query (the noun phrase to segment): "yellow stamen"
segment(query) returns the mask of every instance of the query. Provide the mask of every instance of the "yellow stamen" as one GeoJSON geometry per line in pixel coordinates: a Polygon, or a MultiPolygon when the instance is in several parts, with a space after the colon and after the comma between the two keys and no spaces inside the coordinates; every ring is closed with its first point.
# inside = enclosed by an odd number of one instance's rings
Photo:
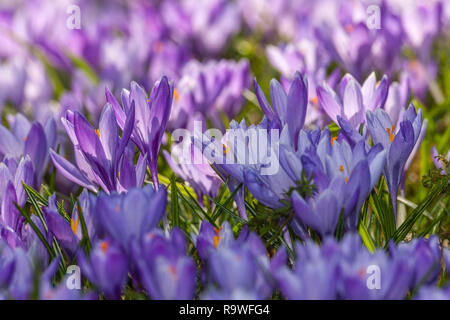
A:
{"type": "Polygon", "coordinates": [[[120,181],[121,174],[120,170],[118,173],[118,178],[120,181]]]}
{"type": "Polygon", "coordinates": [[[216,236],[213,237],[214,246],[216,249],[218,245],[220,240],[220,232],[222,228],[223,227],[218,228],[220,229],[214,228],[215,233],[216,231],[216,236]]]}
{"type": "Polygon", "coordinates": [[[333,146],[334,141],[338,140],[337,139],[337,135],[336,137],[331,137],[330,143],[331,141],[331,146],[333,146]]]}
{"type": "Polygon", "coordinates": [[[394,126],[393,124],[392,128],[386,128],[387,131],[389,135],[390,141],[392,143],[394,139],[395,135],[394,134],[394,126]]]}
{"type": "Polygon", "coordinates": [[[71,227],[72,231],[74,234],[75,235],[76,235],[78,226],[80,220],[79,218],[75,220],[72,217],[71,222],[71,227]]]}
{"type": "Polygon", "coordinates": [[[100,138],[100,134],[99,129],[95,129],[95,131],[98,137],[100,138]]]}
{"type": "Polygon", "coordinates": [[[173,92],[175,100],[178,101],[180,97],[178,92],[175,88],[173,92]]]}
{"type": "Polygon", "coordinates": [[[222,144],[223,146],[223,150],[225,155],[229,154],[228,153],[228,143],[226,144],[222,144]]]}

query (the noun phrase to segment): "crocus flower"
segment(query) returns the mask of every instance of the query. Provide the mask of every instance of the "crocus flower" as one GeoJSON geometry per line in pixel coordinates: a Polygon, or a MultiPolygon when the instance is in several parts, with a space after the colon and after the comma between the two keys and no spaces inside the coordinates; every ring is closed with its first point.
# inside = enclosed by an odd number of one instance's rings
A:
{"type": "MultiPolygon", "coordinates": [[[[305,245],[296,244],[296,260],[292,271],[285,264],[273,263],[271,269],[274,277],[283,295],[290,299],[402,299],[406,297],[409,288],[410,276],[408,272],[408,261],[402,257],[391,257],[381,250],[371,253],[362,244],[359,234],[347,233],[339,244],[333,237],[325,238],[320,246],[310,240],[306,241],[305,245]]],[[[286,256],[283,248],[274,259],[280,260],[286,256]]]]}
{"type": "Polygon", "coordinates": [[[61,120],[74,146],[77,167],[51,149],[50,155],[55,166],[66,178],[79,185],[87,188],[97,193],[98,185],[107,193],[114,191],[120,191],[120,165],[134,125],[135,112],[134,104],[131,104],[125,119],[126,121],[123,130],[122,138],[119,137],[119,130],[114,113],[113,108],[110,104],[106,104],[102,112],[100,119],[99,129],[94,129],[84,116],[78,112],[67,111],[66,115],[61,120]]]}
{"type": "Polygon", "coordinates": [[[224,0],[205,1],[187,0],[176,1],[171,0],[162,2],[161,15],[166,25],[170,30],[174,38],[180,41],[187,40],[194,42],[198,48],[199,52],[208,52],[212,54],[216,53],[222,49],[227,44],[227,40],[233,35],[238,32],[240,25],[240,17],[235,3],[224,0]],[[233,23],[228,23],[233,20],[233,23]]]}
{"type": "MultiPolygon", "coordinates": [[[[294,300],[298,299],[302,300],[307,299],[335,299],[337,296],[337,287],[339,271],[338,266],[338,261],[333,250],[328,250],[333,244],[325,241],[322,249],[309,240],[304,247],[297,243],[296,246],[297,259],[292,270],[287,267],[285,263],[272,267],[272,274],[276,281],[277,285],[284,297],[294,300]]],[[[282,259],[286,260],[286,255],[283,248],[277,254],[277,259],[282,259]]]]}
{"type": "Polygon", "coordinates": [[[206,271],[207,279],[207,289],[202,298],[207,300],[212,299],[247,299],[251,300],[258,299],[268,299],[273,290],[269,275],[269,263],[266,249],[260,238],[251,232],[247,237],[238,239],[227,245],[217,247],[217,250],[211,250],[206,263],[208,267],[206,271]]]}
{"type": "Polygon", "coordinates": [[[201,163],[194,163],[194,148],[198,148],[192,143],[190,149],[191,151],[187,158],[181,148],[172,148],[170,155],[165,149],[163,153],[167,162],[173,171],[193,188],[199,202],[203,207],[203,199],[204,195],[207,195],[214,199],[217,197],[222,181],[212,168],[205,157],[202,156],[201,163]]]}
{"type": "Polygon", "coordinates": [[[191,60],[184,66],[181,77],[177,85],[173,110],[169,124],[171,128],[192,128],[193,122],[195,120],[211,119],[216,127],[223,128],[222,112],[230,118],[232,118],[237,115],[244,103],[244,98],[243,93],[249,87],[250,81],[250,68],[249,63],[245,58],[237,62],[230,60],[210,60],[204,63],[195,60],[191,60]]]}
{"type": "Polygon", "coordinates": [[[70,256],[74,256],[78,248],[79,243],[83,237],[82,226],[80,220],[79,211],[82,210],[89,238],[92,242],[94,239],[95,231],[94,221],[90,207],[89,195],[86,188],[79,197],[79,201],[73,209],[72,215],[69,220],[68,220],[60,214],[57,205],[55,193],[49,197],[47,207],[43,208],[44,219],[48,228],[48,231],[51,236],[50,238],[55,237],[60,245],[70,256]]]}
{"type": "Polygon", "coordinates": [[[408,265],[409,269],[407,273],[410,275],[411,279],[409,286],[412,291],[420,284],[429,285],[436,284],[440,273],[440,268],[442,253],[439,242],[439,239],[435,236],[433,236],[428,239],[420,238],[414,239],[407,243],[402,243],[397,246],[390,244],[390,252],[393,258],[400,257],[408,260],[408,265]]]}
{"type": "Polygon", "coordinates": [[[47,121],[44,127],[38,122],[30,123],[23,115],[19,114],[14,117],[10,117],[11,132],[0,124],[0,134],[2,138],[0,142],[0,159],[7,157],[18,160],[23,156],[28,155],[32,161],[35,177],[31,184],[35,186],[40,185],[48,163],[49,156],[47,150],[54,147],[56,140],[56,124],[52,117],[47,121]]]}
{"type": "Polygon", "coordinates": [[[375,144],[380,143],[387,152],[387,159],[384,171],[395,214],[396,212],[397,194],[403,173],[405,165],[415,145],[419,138],[422,128],[422,112],[420,108],[417,114],[413,105],[410,105],[404,115],[403,120],[400,124],[400,128],[396,128],[387,114],[384,110],[378,109],[373,113],[369,111],[367,114],[367,124],[369,132],[375,144]]]}
{"type": "MultiPolygon", "coordinates": [[[[432,153],[432,159],[436,169],[440,169],[442,174],[445,175],[446,173],[443,161],[438,158],[439,155],[435,146],[434,147],[433,145],[431,155],[432,153]]],[[[445,158],[448,161],[450,161],[450,150],[449,150],[445,158]]]]}
{"type": "MultiPolygon", "coordinates": [[[[31,185],[34,179],[34,172],[32,163],[29,156],[22,158],[19,163],[13,158],[4,159],[6,160],[0,163],[0,199],[1,203],[0,214],[0,226],[4,227],[2,234],[2,238],[11,240],[15,242],[23,240],[22,234],[22,230],[24,219],[19,212],[14,203],[16,203],[21,207],[25,205],[26,199],[26,194],[22,182],[31,185]]],[[[7,242],[12,245],[12,242],[8,241],[7,242]]]]}
{"type": "Polygon", "coordinates": [[[194,298],[196,266],[192,258],[186,255],[186,243],[184,235],[178,228],[173,229],[168,237],[164,236],[160,230],[156,230],[148,232],[140,240],[133,243],[132,255],[142,284],[151,298],[159,300],[180,299],[185,300],[194,298]]]}
{"type": "Polygon", "coordinates": [[[234,242],[234,236],[230,225],[228,222],[224,222],[220,228],[216,228],[211,224],[208,221],[204,220],[201,225],[199,233],[196,237],[196,245],[198,253],[201,259],[206,260],[212,249],[213,250],[219,248],[223,246],[228,247],[234,242]]]}
{"type": "Polygon", "coordinates": [[[31,261],[29,257],[25,251],[21,248],[17,248],[13,251],[14,257],[14,267],[13,271],[9,270],[9,276],[6,282],[8,283],[6,295],[13,299],[24,300],[29,299],[32,292],[33,286],[33,271],[31,261]]]}
{"type": "Polygon", "coordinates": [[[133,239],[138,240],[151,230],[157,227],[161,219],[165,213],[167,201],[167,191],[165,187],[161,187],[159,190],[155,191],[152,186],[148,185],[141,189],[135,188],[131,189],[126,193],[119,194],[113,193],[109,195],[100,193],[95,202],[95,208],[93,208],[95,216],[98,221],[98,228],[104,231],[110,237],[122,246],[127,252],[133,239]]]}
{"type": "Polygon", "coordinates": [[[419,291],[415,297],[416,300],[450,300],[450,286],[447,285],[446,287],[442,288],[438,288],[434,286],[425,286],[421,287],[419,291]]]}
{"type": "Polygon", "coordinates": [[[352,75],[347,74],[343,77],[338,86],[337,93],[326,84],[317,88],[317,94],[320,104],[323,109],[334,122],[338,123],[338,116],[348,120],[354,128],[359,129],[360,124],[365,122],[365,115],[366,111],[373,111],[378,108],[383,108],[388,94],[388,81],[387,76],[383,76],[382,80],[377,84],[375,73],[372,73],[361,86],[352,75]]]}
{"type": "Polygon", "coordinates": [[[255,92],[262,110],[265,114],[269,124],[270,128],[276,128],[281,129],[286,124],[288,125],[289,135],[296,149],[298,147],[297,142],[298,136],[300,131],[304,126],[306,115],[308,99],[308,84],[307,79],[297,72],[291,84],[288,94],[285,91],[279,82],[274,79],[271,80],[270,89],[272,105],[273,108],[271,108],[264,95],[260,87],[255,80],[255,92]]]}
{"type": "Polygon", "coordinates": [[[107,239],[97,241],[91,251],[88,258],[81,250],[77,256],[77,260],[80,266],[82,273],[87,277],[90,282],[96,286],[99,292],[103,292],[108,299],[118,299],[125,285],[128,274],[128,262],[126,257],[119,245],[112,240],[107,239]]]}
{"type": "Polygon", "coordinates": [[[157,172],[157,162],[160,145],[171,112],[173,95],[173,84],[169,82],[166,77],[162,77],[160,81],[156,82],[148,98],[144,89],[135,82],[132,82],[130,91],[122,90],[122,107],[117,101],[107,88],[106,91],[106,100],[111,104],[114,111],[117,122],[122,130],[132,130],[131,134],[131,138],[143,155],[146,155],[148,160],[153,182],[155,188],[159,187],[157,172]],[[134,110],[134,105],[136,108],[136,114],[131,123],[132,128],[128,128],[131,110],[134,110]]]}
{"type": "Polygon", "coordinates": [[[81,289],[73,288],[68,288],[67,281],[70,280],[68,276],[64,277],[60,283],[56,286],[52,285],[52,279],[56,273],[58,269],[60,262],[60,257],[56,257],[44,271],[40,276],[38,283],[39,283],[39,300],[94,300],[99,297],[92,291],[85,294],[84,295],[81,289]]]}

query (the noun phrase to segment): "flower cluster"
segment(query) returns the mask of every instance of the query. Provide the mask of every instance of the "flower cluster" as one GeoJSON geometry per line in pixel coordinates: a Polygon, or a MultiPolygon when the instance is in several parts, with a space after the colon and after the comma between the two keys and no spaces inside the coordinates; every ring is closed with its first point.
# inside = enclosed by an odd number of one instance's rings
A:
{"type": "Polygon", "coordinates": [[[349,0],[168,0],[148,1],[26,0],[0,3],[0,299],[450,299],[450,218],[450,151],[445,155],[450,143],[450,2],[442,0],[381,1],[349,0]]]}

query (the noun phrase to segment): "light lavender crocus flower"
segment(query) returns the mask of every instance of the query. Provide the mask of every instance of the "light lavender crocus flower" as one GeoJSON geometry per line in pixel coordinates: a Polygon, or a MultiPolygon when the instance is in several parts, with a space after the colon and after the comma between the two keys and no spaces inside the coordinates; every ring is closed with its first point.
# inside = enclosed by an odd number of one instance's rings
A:
{"type": "Polygon", "coordinates": [[[404,171],[405,166],[416,144],[420,139],[422,129],[423,125],[422,120],[422,112],[420,108],[417,113],[415,107],[411,104],[403,116],[403,120],[400,124],[400,129],[395,127],[387,113],[383,109],[378,109],[374,112],[367,112],[367,126],[374,143],[381,144],[387,152],[387,159],[384,171],[391,197],[391,201],[396,214],[397,210],[397,194],[404,171]]]}
{"type": "Polygon", "coordinates": [[[380,82],[377,84],[375,73],[372,73],[361,86],[351,74],[346,74],[342,79],[339,84],[336,92],[326,84],[317,88],[317,94],[320,104],[323,109],[334,122],[338,123],[338,116],[339,116],[350,122],[354,128],[359,129],[360,124],[365,122],[365,115],[366,111],[373,111],[378,108],[383,108],[388,94],[388,81],[387,76],[383,76],[380,82]]]}

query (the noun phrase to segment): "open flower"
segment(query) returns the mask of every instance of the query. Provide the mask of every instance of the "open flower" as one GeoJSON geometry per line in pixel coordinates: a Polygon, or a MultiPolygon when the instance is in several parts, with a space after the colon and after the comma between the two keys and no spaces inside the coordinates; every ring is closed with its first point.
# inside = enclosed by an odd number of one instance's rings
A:
{"type": "Polygon", "coordinates": [[[323,109],[334,122],[338,124],[338,115],[350,122],[353,127],[359,129],[360,124],[365,122],[365,115],[366,111],[373,111],[378,108],[383,108],[387,98],[388,90],[388,81],[387,76],[384,76],[379,83],[377,83],[375,73],[372,73],[365,81],[362,86],[358,82],[352,75],[346,74],[342,79],[339,84],[336,92],[326,84],[317,88],[317,94],[320,104],[323,109]]]}
{"type": "Polygon", "coordinates": [[[126,116],[124,124],[122,138],[119,137],[119,130],[114,113],[113,108],[110,104],[106,104],[101,115],[99,125],[99,129],[94,129],[84,116],[78,112],[67,111],[66,115],[61,120],[74,146],[75,154],[75,158],[77,167],[51,149],[50,154],[55,167],[67,178],[73,182],[97,193],[99,185],[107,194],[113,191],[121,191],[120,184],[121,176],[120,169],[120,165],[133,128],[135,116],[135,111],[134,104],[131,105],[126,116]]]}

